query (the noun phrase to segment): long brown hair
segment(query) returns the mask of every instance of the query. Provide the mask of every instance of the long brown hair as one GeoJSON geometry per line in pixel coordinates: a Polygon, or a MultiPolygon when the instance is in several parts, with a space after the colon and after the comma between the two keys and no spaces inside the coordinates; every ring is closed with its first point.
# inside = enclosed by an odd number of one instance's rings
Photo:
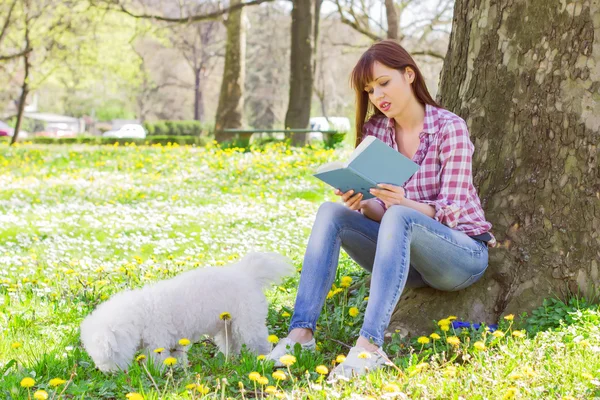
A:
{"type": "Polygon", "coordinates": [[[372,45],[361,57],[354,68],[351,74],[351,85],[355,91],[356,95],[356,146],[362,141],[362,129],[368,117],[379,114],[383,114],[369,100],[368,94],[364,89],[367,84],[373,80],[373,65],[376,61],[390,68],[396,69],[403,73],[406,67],[411,67],[415,73],[415,78],[411,86],[413,92],[420,103],[439,107],[429,93],[422,75],[411,55],[399,44],[392,40],[384,40],[372,45]]]}

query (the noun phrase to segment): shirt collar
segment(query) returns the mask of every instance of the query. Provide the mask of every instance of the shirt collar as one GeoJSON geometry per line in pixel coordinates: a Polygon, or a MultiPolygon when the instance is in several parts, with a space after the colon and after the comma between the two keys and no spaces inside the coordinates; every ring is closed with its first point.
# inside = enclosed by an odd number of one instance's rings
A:
{"type": "MultiPolygon", "coordinates": [[[[439,122],[438,109],[434,106],[427,104],[425,106],[425,115],[423,127],[423,132],[430,134],[435,134],[439,129],[439,122]]],[[[387,127],[395,129],[395,122],[393,118],[387,118],[387,127]]]]}

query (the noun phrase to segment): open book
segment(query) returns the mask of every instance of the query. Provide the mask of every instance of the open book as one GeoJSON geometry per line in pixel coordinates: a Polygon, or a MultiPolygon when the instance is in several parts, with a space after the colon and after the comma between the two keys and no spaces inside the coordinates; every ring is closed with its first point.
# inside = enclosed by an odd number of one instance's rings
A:
{"type": "Polygon", "coordinates": [[[367,136],[353,152],[347,162],[333,162],[322,165],[317,170],[314,176],[342,192],[352,190],[356,193],[363,193],[363,200],[375,197],[368,191],[381,183],[386,183],[401,186],[418,170],[419,166],[411,160],[373,136],[367,136]]]}

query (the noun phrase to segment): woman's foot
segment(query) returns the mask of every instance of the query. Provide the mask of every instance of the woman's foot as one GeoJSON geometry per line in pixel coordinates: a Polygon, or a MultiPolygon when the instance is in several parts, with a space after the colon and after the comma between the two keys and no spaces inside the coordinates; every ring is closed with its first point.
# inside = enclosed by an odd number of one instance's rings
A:
{"type": "Polygon", "coordinates": [[[296,328],[291,331],[286,338],[281,339],[278,343],[267,356],[267,359],[274,361],[274,367],[278,368],[284,366],[284,364],[280,362],[280,358],[285,355],[293,353],[293,349],[296,344],[300,344],[302,349],[312,351],[316,350],[316,343],[312,333],[312,330],[303,328],[296,328]]]}
{"type": "Polygon", "coordinates": [[[347,380],[355,376],[363,375],[383,367],[388,362],[388,358],[382,348],[375,346],[375,351],[370,351],[357,345],[350,350],[345,360],[334,368],[329,375],[328,381],[335,381],[341,378],[347,380]]]}

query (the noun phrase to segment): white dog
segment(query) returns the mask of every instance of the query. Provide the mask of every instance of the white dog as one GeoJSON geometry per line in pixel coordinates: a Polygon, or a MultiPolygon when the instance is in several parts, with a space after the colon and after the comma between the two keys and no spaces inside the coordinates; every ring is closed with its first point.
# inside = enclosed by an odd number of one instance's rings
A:
{"type": "Polygon", "coordinates": [[[244,343],[250,351],[266,354],[270,348],[266,323],[268,307],[263,291],[270,283],[279,283],[283,277],[294,273],[294,268],[286,257],[273,253],[250,253],[237,263],[223,267],[209,267],[188,271],[168,280],[158,282],[139,289],[119,293],[95,309],[81,324],[81,338],[84,346],[99,369],[106,372],[126,369],[139,349],[154,357],[157,364],[171,356],[176,357],[179,362],[187,362],[186,348],[178,343],[180,339],[187,338],[193,342],[200,340],[203,335],[211,336],[222,352],[237,355],[244,343]],[[223,312],[229,313],[232,320],[226,321],[220,318],[223,312]],[[152,354],[155,348],[165,348],[161,354],[152,354]],[[225,324],[227,324],[227,341],[225,334],[225,324]]]}

